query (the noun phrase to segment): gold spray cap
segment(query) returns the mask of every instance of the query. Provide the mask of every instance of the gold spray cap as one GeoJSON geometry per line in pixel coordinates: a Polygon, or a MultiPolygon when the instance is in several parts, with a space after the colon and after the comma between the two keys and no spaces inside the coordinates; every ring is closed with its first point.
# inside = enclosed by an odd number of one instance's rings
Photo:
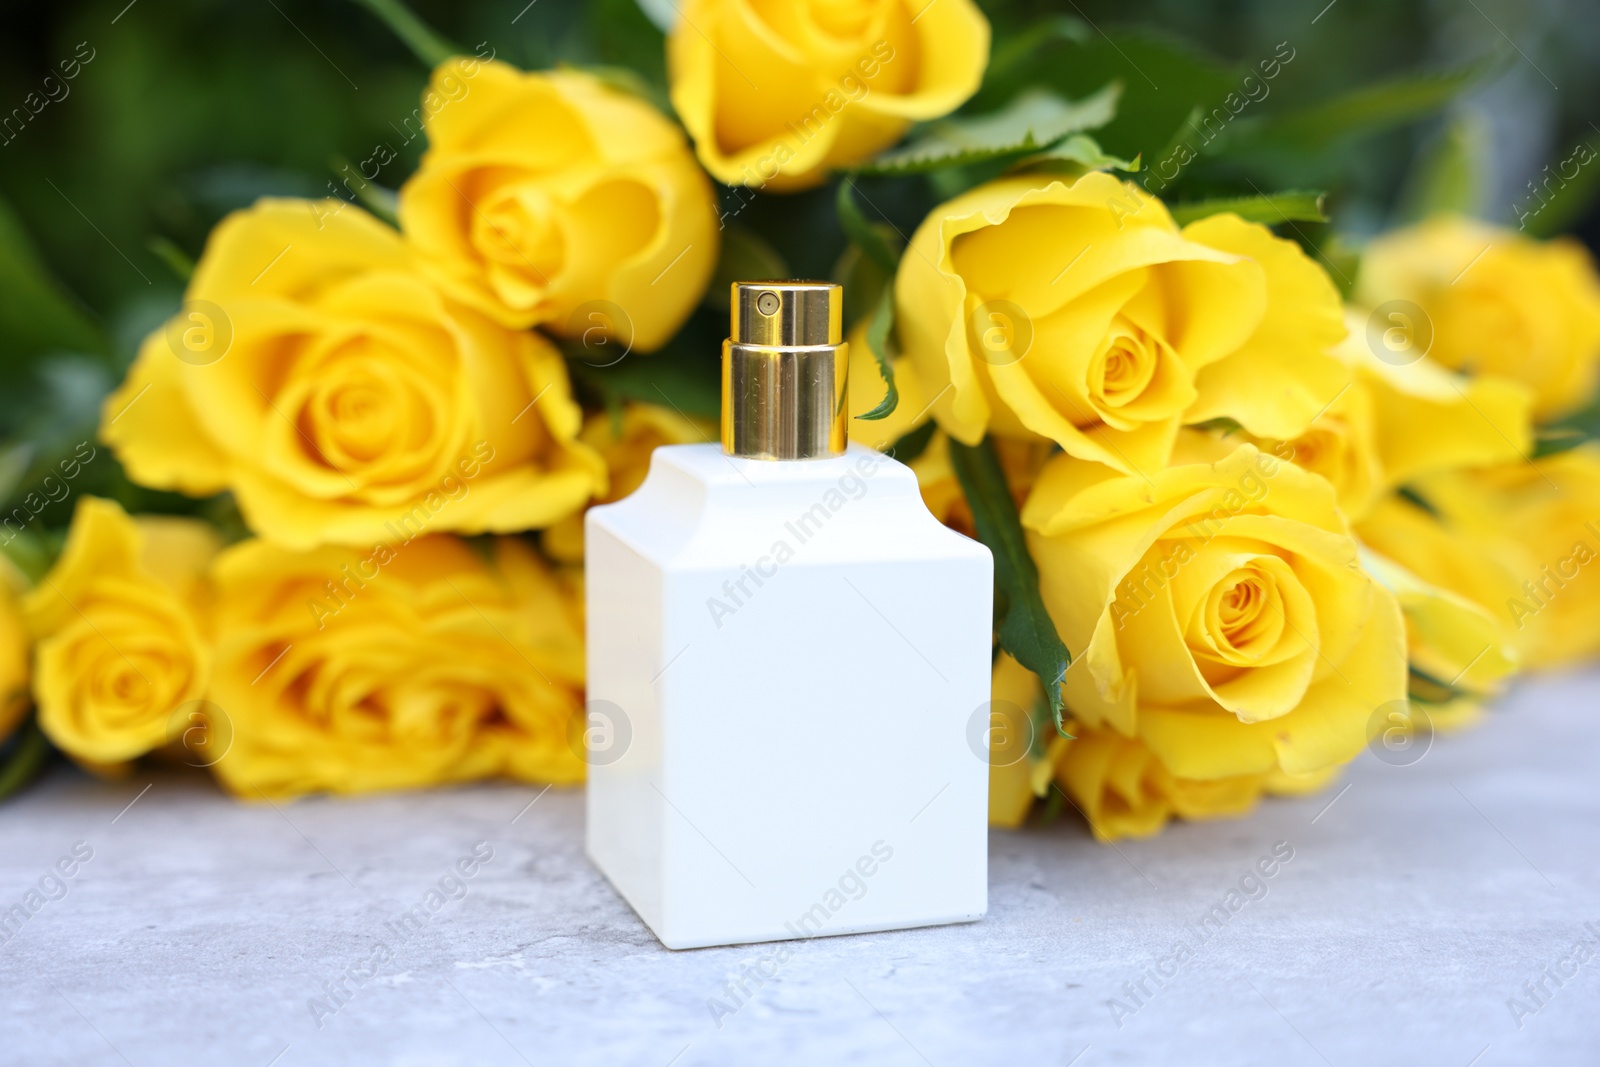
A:
{"type": "Polygon", "coordinates": [[[848,347],[842,338],[842,287],[829,281],[740,281],[732,285],[730,336],[723,345],[722,442],[725,453],[742,457],[780,460],[822,458],[843,454],[847,443],[847,389],[848,347]]]}

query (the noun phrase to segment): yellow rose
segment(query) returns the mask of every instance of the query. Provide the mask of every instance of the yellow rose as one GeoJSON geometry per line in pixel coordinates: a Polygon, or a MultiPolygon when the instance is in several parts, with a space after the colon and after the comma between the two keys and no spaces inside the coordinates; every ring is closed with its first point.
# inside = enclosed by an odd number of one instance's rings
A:
{"type": "Polygon", "coordinates": [[[1292,776],[1280,770],[1207,780],[1181,778],[1168,771],[1143,743],[1109,729],[1088,727],[1074,720],[1066,724],[1071,738],[1058,736],[1042,703],[1042,689],[1037,677],[1003,652],[994,665],[991,711],[989,820],[992,826],[1019,828],[1037,800],[1053,791],[1083,817],[1098,840],[1151,836],[1173,816],[1193,820],[1235,816],[1250,810],[1263,794],[1304,794],[1321,788],[1335,777],[1338,767],[1292,776]]]}
{"type": "Polygon", "coordinates": [[[426,96],[442,102],[427,123],[429,149],[399,194],[399,220],[425,268],[456,297],[511,327],[539,323],[580,336],[596,323],[645,351],[666,342],[699,301],[718,257],[716,207],[710,185],[690,154],[680,130],[647,103],[576,70],[526,74],[502,63],[456,58],[438,67],[426,96]],[[585,315],[571,323],[573,312],[592,300],[616,305],[585,315]],[[612,323],[618,307],[629,322],[612,323]]]}
{"type": "Polygon", "coordinates": [[[1351,335],[1337,351],[1354,370],[1357,384],[1371,397],[1373,444],[1385,489],[1391,489],[1426,475],[1455,468],[1488,466],[1523,460],[1533,447],[1531,390],[1513,379],[1488,374],[1465,378],[1427,360],[1398,365],[1381,360],[1373,351],[1351,315],[1351,335]]]}
{"type": "MultiPolygon", "coordinates": [[[[852,331],[849,338],[848,408],[850,416],[848,430],[850,440],[882,452],[890,450],[900,438],[924,423],[929,416],[931,397],[927,397],[908,359],[895,359],[893,369],[899,397],[897,408],[887,416],[877,420],[862,420],[859,416],[876,408],[887,392],[868,340],[865,320],[852,331]]],[[[937,430],[921,452],[908,463],[918,477],[921,494],[931,513],[940,521],[973,536],[972,518],[948,457],[947,442],[937,430]]]]}
{"type": "Polygon", "coordinates": [[[1509,230],[1459,218],[1440,218],[1377,238],[1364,253],[1356,298],[1374,313],[1371,328],[1379,334],[1398,329],[1397,358],[1405,358],[1411,345],[1422,349],[1428,357],[1456,370],[1497,374],[1527,383],[1535,391],[1535,416],[1543,420],[1582,406],[1593,394],[1600,365],[1600,287],[1591,258],[1578,242],[1569,238],[1540,243],[1509,230]]]}
{"type": "MultiPolygon", "coordinates": [[[[1465,471],[1431,478],[1430,496],[1439,496],[1441,485],[1453,486],[1454,513],[1446,520],[1429,500],[1426,507],[1419,505],[1418,489],[1412,488],[1407,495],[1392,494],[1379,500],[1355,528],[1364,548],[1425,586],[1457,596],[1488,614],[1494,623],[1495,638],[1483,642],[1496,647],[1517,646],[1516,623],[1506,605],[1521,594],[1520,584],[1505,560],[1495,551],[1493,522],[1486,513],[1490,500],[1468,489],[1474,479],[1465,471]]],[[[1433,677],[1438,682],[1450,683],[1457,671],[1433,677]]]]}
{"type": "Polygon", "coordinates": [[[1048,754],[1055,787],[1061,789],[1087,823],[1098,841],[1154,836],[1172,817],[1195,820],[1235,817],[1251,811],[1263,795],[1300,796],[1322,789],[1338,775],[1338,766],[1293,776],[1279,769],[1259,774],[1246,774],[1208,780],[1184,778],[1172,774],[1141,741],[1124,737],[1114,730],[1090,728],[1074,721],[1068,724],[1074,740],[1056,739],[1048,754]]]}
{"type": "Polygon", "coordinates": [[[91,765],[112,765],[135,758],[175,738],[174,712],[205,695],[213,658],[203,630],[204,570],[219,548],[215,532],[198,520],[155,517],[132,519],[114,502],[86,496],[78,504],[61,558],[22,603],[24,612],[37,644],[34,688],[41,728],[61,750],[91,765]]]}
{"type": "Polygon", "coordinates": [[[938,118],[956,109],[976,92],[988,61],[990,25],[972,0],[821,0],[759,5],[740,0],[688,0],[679,6],[678,21],[667,42],[672,104],[694,140],[702,165],[724,184],[762,186],[777,191],[805,188],[823,182],[829,169],[855,164],[897,141],[912,121],[938,118]]]}
{"type": "Polygon", "coordinates": [[[1490,375],[1466,379],[1425,359],[1395,366],[1372,353],[1357,316],[1346,316],[1352,333],[1334,351],[1354,372],[1351,383],[1302,434],[1288,441],[1252,438],[1253,443],[1323,476],[1335,487],[1341,510],[1350,521],[1359,522],[1384,494],[1424,475],[1452,469],[1517,462],[1532,448],[1531,393],[1521,383],[1490,375]]]}
{"type": "Polygon", "coordinates": [[[1211,216],[1179,230],[1162,204],[1134,187],[1097,171],[1068,183],[1027,176],[992,181],[934,210],[919,228],[900,264],[896,284],[900,338],[944,430],[970,444],[986,433],[1051,439],[1070,454],[1132,473],[1154,473],[1166,463],[1181,425],[1230,417],[1254,435],[1282,439],[1299,435],[1349,381],[1349,371],[1327,350],[1344,336],[1338,294],[1322,270],[1293,244],[1230,214],[1211,216]]]}
{"type": "MultiPolygon", "coordinates": [[[[961,486],[950,461],[948,437],[936,430],[923,451],[908,464],[917,476],[921,495],[930,512],[942,523],[970,537],[976,537],[975,523],[961,486]]],[[[1020,444],[1020,442],[1003,442],[1000,451],[1003,468],[1012,473],[1016,467],[1016,449],[1005,447],[1020,444]]],[[[1042,465],[1042,458],[1035,468],[1042,465]]]]}
{"type": "MultiPolygon", "coordinates": [[[[932,401],[918,379],[914,367],[903,356],[894,362],[894,374],[900,402],[891,414],[880,420],[862,420],[856,416],[875,408],[885,393],[882,379],[866,342],[864,327],[851,336],[849,383],[850,440],[886,452],[904,435],[926,424],[932,401]]],[[[918,478],[920,492],[927,507],[939,521],[972,537],[976,536],[972,515],[950,461],[948,437],[936,428],[919,454],[907,462],[918,478]]],[[[1049,441],[1018,439],[994,441],[1008,484],[1019,508],[1054,448],[1049,441]]]]}
{"type": "Polygon", "coordinates": [[[1572,664],[1600,653],[1600,487],[1600,446],[1592,444],[1534,461],[1439,474],[1413,483],[1413,500],[1391,499],[1358,527],[1363,541],[1427,582],[1460,595],[1488,610],[1507,632],[1524,666],[1539,668],[1572,664]]]}
{"type": "MultiPolygon", "coordinates": [[[[1373,354],[1358,321],[1351,323],[1351,336],[1335,350],[1355,372],[1350,386],[1306,432],[1288,442],[1258,441],[1259,446],[1323,476],[1334,486],[1342,513],[1362,531],[1369,520],[1408,506],[1389,496],[1396,488],[1440,471],[1518,461],[1531,446],[1530,392],[1523,384],[1489,375],[1465,379],[1427,360],[1393,364],[1373,354]]],[[[1460,726],[1476,717],[1484,698],[1497,694],[1517,666],[1517,655],[1505,627],[1484,606],[1420,578],[1400,564],[1369,549],[1362,554],[1364,568],[1396,596],[1405,618],[1413,703],[1422,705],[1434,727],[1460,726]]]]}
{"type": "Polygon", "coordinates": [[[1022,825],[1037,796],[1037,772],[1056,729],[1047,708],[1041,709],[1043,693],[1038,677],[1005,652],[997,656],[993,669],[987,744],[990,761],[989,784],[989,821],[991,825],[1014,829],[1022,825]]]}
{"type": "MultiPolygon", "coordinates": [[[[717,428],[708,421],[690,419],[671,409],[649,404],[627,404],[617,416],[605,410],[589,416],[579,436],[581,442],[593,448],[603,459],[610,473],[608,491],[592,503],[609,503],[632,494],[644,481],[654,449],[659,446],[713,441],[717,440],[717,428]]],[[[547,554],[562,563],[581,564],[584,554],[584,512],[578,512],[553,524],[544,532],[541,543],[547,554]]]]}
{"type": "Polygon", "coordinates": [[[4,556],[0,556],[0,744],[11,735],[23,718],[31,702],[29,686],[30,672],[30,637],[18,600],[25,583],[20,573],[4,556]]]}
{"type": "Polygon", "coordinates": [[[1210,781],[1278,770],[1297,776],[1345,763],[1365,745],[1371,713],[1406,693],[1405,641],[1396,599],[1359,569],[1355,544],[1327,481],[1255,449],[1187,433],[1170,467],[1143,478],[1062,456],[1047,465],[1022,512],[1046,604],[1076,662],[1067,673],[1064,696],[1078,722],[1138,739],[1175,777],[1210,781]]]}
{"type": "Polygon", "coordinates": [[[1365,547],[1361,556],[1364,569],[1397,596],[1406,624],[1412,707],[1421,706],[1431,726],[1443,729],[1466,725],[1480,716],[1483,700],[1500,693],[1521,662],[1509,628],[1484,605],[1423,580],[1395,562],[1365,547]]]}
{"type": "Polygon", "coordinates": [[[1350,520],[1358,519],[1385,488],[1386,478],[1379,455],[1372,397],[1366,383],[1357,379],[1304,431],[1289,441],[1246,437],[1260,448],[1321,476],[1333,486],[1341,512],[1350,520]]]}
{"type": "Polygon", "coordinates": [[[849,440],[885,452],[900,438],[926,421],[930,414],[933,397],[928,395],[910,362],[903,357],[893,360],[892,367],[899,401],[894,410],[880,419],[867,420],[859,417],[876,408],[885,399],[886,389],[877,360],[868,340],[867,322],[864,320],[851,330],[847,339],[849,364],[847,377],[849,422],[849,440]]]}
{"type": "Polygon", "coordinates": [[[522,780],[565,783],[581,780],[585,766],[568,741],[575,715],[582,722],[584,657],[579,598],[519,539],[498,538],[488,560],[470,544],[448,536],[430,536],[403,544],[378,546],[369,552],[332,546],[298,554],[255,540],[231,548],[215,564],[217,661],[212,699],[233,724],[232,748],[214,766],[225,786],[239,795],[285,796],[318,791],[349,793],[430,786],[502,775],[522,780]]]}
{"type": "MultiPolygon", "coordinates": [[[[923,451],[908,464],[918,478],[920,494],[929,510],[940,522],[972,538],[977,538],[975,523],[963,489],[951,464],[949,439],[942,431],[935,431],[923,451]]],[[[1051,455],[1051,447],[1048,442],[997,440],[994,446],[1014,500],[1020,509],[1031,487],[1051,455]]]]}
{"type": "Polygon", "coordinates": [[[573,441],[581,421],[559,352],[534,333],[510,330],[444,296],[414,268],[413,257],[398,233],[339,201],[266,200],[223,221],[213,233],[189,287],[186,310],[146,340],[126,380],[104,405],[101,433],[137,483],[201,496],[230,488],[253,531],[292,548],[331,542],[352,544],[427,531],[497,532],[543,526],[572,512],[604,485],[604,467],[591,450],[573,441]]]}
{"type": "Polygon", "coordinates": [[[1075,739],[1058,743],[1053,754],[1054,778],[1084,817],[1097,840],[1108,841],[1124,837],[1148,837],[1159,831],[1172,816],[1196,819],[1240,816],[1254,807],[1265,789],[1267,773],[1254,773],[1204,780],[1175,777],[1141,741],[1122,736],[1114,730],[1089,728],[1075,722],[1068,726],[1075,739]]]}

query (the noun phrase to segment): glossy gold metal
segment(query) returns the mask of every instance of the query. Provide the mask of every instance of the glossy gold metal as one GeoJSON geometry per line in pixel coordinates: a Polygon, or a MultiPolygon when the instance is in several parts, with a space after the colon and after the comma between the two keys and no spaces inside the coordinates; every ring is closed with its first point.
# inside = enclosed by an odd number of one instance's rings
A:
{"type": "Polygon", "coordinates": [[[732,287],[730,334],[723,347],[721,436],[724,452],[739,457],[782,460],[822,458],[843,454],[847,444],[847,392],[848,346],[842,339],[842,288],[834,283],[811,281],[735,282],[732,287]]]}

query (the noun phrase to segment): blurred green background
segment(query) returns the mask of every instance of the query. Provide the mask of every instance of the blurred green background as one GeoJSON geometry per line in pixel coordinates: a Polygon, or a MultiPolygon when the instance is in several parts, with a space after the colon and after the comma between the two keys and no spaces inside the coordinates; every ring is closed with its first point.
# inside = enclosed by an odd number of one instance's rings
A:
{"type": "MultiPolygon", "coordinates": [[[[100,402],[131,360],[139,340],[178,307],[185,273],[220,217],[265,195],[330,195],[340,166],[366,159],[381,142],[399,153],[376,180],[393,189],[412,171],[423,144],[406,131],[429,71],[367,4],[341,0],[114,0],[108,3],[7,5],[0,42],[0,497],[11,514],[62,456],[93,436],[100,402]]],[[[1293,235],[1333,257],[1371,233],[1441,204],[1514,225],[1534,182],[1583,143],[1600,150],[1600,5],[1562,0],[1143,0],[1132,2],[981,0],[996,29],[991,76],[967,111],[990,111],[1033,82],[1079,97],[1115,78],[1126,88],[1117,121],[1096,135],[1109,151],[1156,161],[1195,107],[1214,109],[1263,58],[1294,55],[1209,154],[1162,193],[1169,201],[1302,187],[1328,191],[1333,223],[1300,226],[1293,235]]],[[[412,10],[448,40],[530,69],[562,63],[632,68],[657,98],[665,81],[661,31],[634,0],[550,0],[464,3],[418,0],[412,10]]],[[[738,222],[765,235],[797,274],[829,274],[844,245],[827,187],[794,198],[761,197],[738,222]]],[[[8,550],[26,566],[29,552],[45,557],[79,491],[112,495],[134,510],[200,510],[226,522],[227,502],[192,502],[131,487],[103,447],[59,503],[47,503],[8,550]]],[[[1595,246],[1600,165],[1588,165],[1532,221],[1541,234],[1568,229],[1595,246]]],[[[938,195],[930,181],[881,178],[894,224],[908,234],[938,195]]],[[[717,317],[708,311],[690,323],[715,338],[717,317]]],[[[672,0],[645,0],[659,19],[671,14],[672,0]]],[[[692,358],[701,338],[679,345],[692,358]]]]}

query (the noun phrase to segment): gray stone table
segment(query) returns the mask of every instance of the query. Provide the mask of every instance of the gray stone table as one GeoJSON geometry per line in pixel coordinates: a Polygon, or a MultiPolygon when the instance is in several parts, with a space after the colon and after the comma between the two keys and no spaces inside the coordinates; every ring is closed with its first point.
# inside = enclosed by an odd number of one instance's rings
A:
{"type": "Polygon", "coordinates": [[[200,774],[154,774],[108,785],[64,768],[0,811],[0,912],[46,881],[50,899],[0,949],[0,1062],[21,1064],[444,1065],[592,1063],[660,1067],[711,1064],[1048,1064],[1475,1065],[1600,1062],[1600,673],[1526,681],[1475,732],[1440,738],[1416,764],[1396,768],[1364,753],[1338,787],[1317,798],[1271,801],[1246,820],[1175,826],[1151,841],[1100,846],[1072,819],[1043,830],[992,833],[989,916],[977,925],[811,940],[717,1025],[708,1001],[736,1005],[723,988],[770,947],[665,951],[584,858],[582,794],[498,785],[422,794],[248,805],[226,799],[200,774]],[[1195,925],[1280,841],[1294,854],[1219,931],[1198,934],[1195,925]],[[420,930],[393,925],[482,841],[493,853],[420,930]],[[78,841],[93,855],[57,884],[45,878],[78,841]]]}

